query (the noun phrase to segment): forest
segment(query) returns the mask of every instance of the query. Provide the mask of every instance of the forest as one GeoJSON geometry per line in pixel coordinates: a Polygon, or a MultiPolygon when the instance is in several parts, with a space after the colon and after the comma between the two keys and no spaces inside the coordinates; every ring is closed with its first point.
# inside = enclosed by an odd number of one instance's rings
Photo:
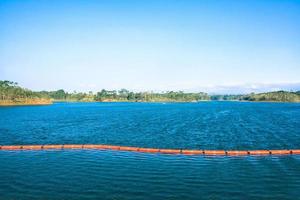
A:
{"type": "Polygon", "coordinates": [[[91,92],[86,93],[82,92],[67,92],[62,89],[54,91],[34,91],[21,87],[15,82],[5,80],[0,82],[0,104],[39,104],[47,104],[54,101],[79,102],[151,102],[186,102],[209,101],[209,100],[216,101],[249,101],[292,102],[300,102],[300,91],[294,92],[281,91],[261,93],[257,94],[253,93],[244,95],[209,95],[203,92],[193,93],[188,93],[181,91],[169,91],[160,93],[154,92],[133,92],[126,89],[116,90],[107,90],[103,89],[100,91],[95,93],[91,92]]]}
{"type": "Polygon", "coordinates": [[[212,100],[216,100],[235,101],[250,101],[275,102],[300,102],[300,91],[295,92],[281,91],[274,91],[276,92],[272,92],[258,93],[259,94],[252,93],[244,95],[211,95],[210,98],[212,100]]]}

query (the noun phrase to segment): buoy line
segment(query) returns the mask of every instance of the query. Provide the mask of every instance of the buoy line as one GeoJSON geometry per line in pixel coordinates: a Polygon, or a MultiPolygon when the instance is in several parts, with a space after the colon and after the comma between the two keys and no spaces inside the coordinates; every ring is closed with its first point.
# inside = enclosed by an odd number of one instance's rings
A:
{"type": "Polygon", "coordinates": [[[231,156],[255,155],[287,155],[300,154],[300,149],[296,149],[274,150],[200,150],[178,149],[170,149],[148,148],[144,148],[124,146],[107,145],[87,144],[59,144],[55,145],[4,145],[0,146],[0,150],[40,150],[63,149],[98,149],[107,150],[128,151],[148,153],[156,153],[173,154],[196,155],[212,155],[219,156],[217,155],[224,156],[228,155],[231,156]]]}

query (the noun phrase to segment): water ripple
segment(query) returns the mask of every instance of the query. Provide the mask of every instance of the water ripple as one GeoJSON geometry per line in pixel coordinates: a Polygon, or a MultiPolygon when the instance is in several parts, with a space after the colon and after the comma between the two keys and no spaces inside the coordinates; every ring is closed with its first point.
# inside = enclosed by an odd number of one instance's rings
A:
{"type": "MultiPolygon", "coordinates": [[[[0,199],[103,199],[107,200],[120,199],[158,199],[293,199],[297,199],[300,195],[300,156],[296,155],[280,156],[256,156],[230,157],[169,155],[114,151],[88,150],[51,150],[47,151],[0,151],[0,199]]],[[[0,144],[19,144],[92,143],[161,148],[216,149],[263,149],[300,148],[300,104],[244,103],[221,102],[223,103],[208,102],[204,103],[160,104],[128,103],[54,104],[53,106],[0,108],[0,144]]]]}

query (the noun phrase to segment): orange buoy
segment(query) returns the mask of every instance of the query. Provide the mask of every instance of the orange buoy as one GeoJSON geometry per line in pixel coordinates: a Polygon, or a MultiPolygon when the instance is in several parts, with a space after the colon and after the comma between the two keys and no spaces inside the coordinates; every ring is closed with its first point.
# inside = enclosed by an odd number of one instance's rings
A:
{"type": "Polygon", "coordinates": [[[62,147],[65,149],[82,149],[83,147],[83,145],[71,144],[67,144],[62,147]]]}
{"type": "Polygon", "coordinates": [[[138,150],[139,152],[152,153],[158,153],[159,151],[159,149],[151,148],[139,148],[138,150]]]}
{"type": "Polygon", "coordinates": [[[121,146],[120,145],[119,150],[124,151],[139,151],[139,148],[135,147],[121,146]]]}
{"type": "Polygon", "coordinates": [[[203,154],[203,151],[201,150],[182,150],[182,154],[191,155],[203,154]]]}
{"type": "Polygon", "coordinates": [[[233,150],[229,150],[231,151],[226,151],[227,155],[234,156],[243,155],[247,155],[250,153],[247,151],[243,151],[233,150]]]}
{"type": "Polygon", "coordinates": [[[9,145],[5,146],[1,146],[1,149],[6,150],[17,150],[22,149],[22,146],[16,145],[9,145]]]}
{"type": "Polygon", "coordinates": [[[118,150],[120,150],[121,146],[109,145],[105,145],[105,149],[118,150]]]}
{"type": "Polygon", "coordinates": [[[300,154],[300,149],[296,149],[298,150],[290,150],[292,154],[300,154]]]}
{"type": "Polygon", "coordinates": [[[177,149],[159,149],[160,154],[161,153],[172,154],[180,154],[181,152],[181,150],[177,149]]]}
{"type": "Polygon", "coordinates": [[[98,145],[88,144],[84,144],[83,147],[83,149],[101,149],[99,148],[103,149],[102,146],[104,145],[98,145]]]}
{"type": "Polygon", "coordinates": [[[62,149],[64,145],[45,145],[44,144],[43,149],[62,149]]]}
{"type": "Polygon", "coordinates": [[[41,145],[26,145],[22,146],[22,149],[25,150],[39,150],[43,148],[43,146],[41,145]]]}
{"type": "Polygon", "coordinates": [[[226,152],[223,150],[205,150],[203,151],[205,155],[226,155],[226,152]]]}
{"type": "Polygon", "coordinates": [[[268,150],[253,150],[249,151],[249,154],[252,155],[265,155],[270,154],[272,153],[268,150]]]}
{"type": "Polygon", "coordinates": [[[119,150],[119,146],[105,145],[83,145],[83,148],[86,149],[100,149],[104,150],[106,149],[119,150]]]}
{"type": "Polygon", "coordinates": [[[289,150],[270,150],[271,154],[276,155],[282,155],[291,154],[291,151],[289,150]]]}

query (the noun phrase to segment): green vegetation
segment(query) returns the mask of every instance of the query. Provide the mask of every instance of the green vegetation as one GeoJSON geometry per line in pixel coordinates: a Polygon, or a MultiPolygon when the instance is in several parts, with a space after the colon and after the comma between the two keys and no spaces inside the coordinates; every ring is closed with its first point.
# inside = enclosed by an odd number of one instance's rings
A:
{"type": "Polygon", "coordinates": [[[0,81],[0,105],[13,105],[34,104],[47,104],[51,103],[50,99],[46,97],[46,98],[42,96],[39,92],[34,92],[30,90],[19,87],[17,83],[16,82],[6,81],[0,81]]]}
{"type": "Polygon", "coordinates": [[[162,101],[187,102],[193,101],[210,100],[209,96],[205,93],[185,93],[181,91],[177,92],[170,91],[170,92],[163,93],[143,92],[139,92],[137,93],[131,92],[125,89],[121,89],[120,91],[111,91],[101,90],[103,91],[97,93],[95,97],[96,102],[97,101],[123,101],[144,102],[164,102],[162,101]]]}
{"type": "Polygon", "coordinates": [[[33,98],[38,97],[37,94],[29,90],[19,87],[17,83],[16,82],[6,81],[0,81],[0,91],[1,97],[0,95],[1,100],[16,100],[22,98],[33,98]]]}
{"type": "Polygon", "coordinates": [[[223,100],[242,101],[260,101],[269,102],[267,101],[274,102],[300,102],[300,91],[296,92],[278,91],[274,92],[270,92],[262,93],[257,94],[253,93],[245,95],[213,95],[211,96],[211,100],[223,100]]]}
{"type": "Polygon", "coordinates": [[[135,93],[127,90],[126,89],[122,89],[118,91],[115,90],[111,91],[103,89],[95,94],[91,92],[87,93],[79,93],[75,92],[71,93],[68,93],[61,89],[60,90],[47,92],[47,91],[38,92],[41,96],[46,98],[50,98],[54,101],[75,101],[90,102],[94,101],[105,102],[128,102],[126,101],[133,102],[161,102],[165,101],[174,102],[188,102],[193,101],[210,100],[210,97],[205,93],[185,93],[181,91],[177,92],[172,92],[174,91],[164,93],[142,92],[135,93]]]}
{"type": "Polygon", "coordinates": [[[86,93],[78,93],[75,91],[72,93],[65,92],[63,89],[59,89],[61,90],[53,91],[42,91],[38,93],[43,97],[52,99],[54,101],[75,101],[90,102],[94,101],[94,96],[92,92],[86,93]]]}
{"type": "Polygon", "coordinates": [[[177,92],[172,91],[163,93],[143,92],[132,92],[125,89],[109,91],[104,89],[94,95],[92,92],[86,93],[78,93],[75,91],[71,93],[66,92],[62,89],[55,91],[46,91],[34,92],[30,90],[19,87],[17,83],[8,81],[0,81],[0,91],[1,97],[0,102],[5,105],[9,100],[9,104],[25,102],[39,99],[39,100],[58,101],[91,102],[95,101],[106,102],[118,102],[122,101],[137,102],[161,102],[165,101],[172,102],[186,102],[206,100],[210,100],[210,97],[205,93],[185,93],[181,91],[177,92]]]}
{"type": "Polygon", "coordinates": [[[253,94],[243,96],[243,99],[241,100],[256,101],[270,101],[289,102],[300,102],[300,93],[298,92],[293,92],[279,91],[275,91],[277,92],[272,92],[256,94],[252,93],[253,94]]]}
{"type": "Polygon", "coordinates": [[[238,101],[243,100],[243,96],[245,95],[212,95],[210,96],[211,100],[222,101],[222,100],[225,101],[238,101]]]}
{"type": "Polygon", "coordinates": [[[20,87],[17,83],[9,81],[0,81],[0,105],[44,104],[48,104],[54,101],[95,102],[93,101],[106,102],[177,102],[195,102],[200,101],[215,100],[219,101],[223,100],[230,101],[262,101],[295,102],[300,102],[300,91],[296,92],[292,92],[280,91],[256,94],[252,93],[247,95],[213,95],[209,96],[208,94],[202,92],[198,93],[186,93],[182,91],[176,92],[172,91],[160,93],[150,92],[134,92],[124,89],[118,91],[114,90],[110,91],[104,89],[94,95],[93,92],[84,93],[75,91],[71,93],[67,92],[62,89],[55,91],[44,91],[36,92],[20,87]]]}

